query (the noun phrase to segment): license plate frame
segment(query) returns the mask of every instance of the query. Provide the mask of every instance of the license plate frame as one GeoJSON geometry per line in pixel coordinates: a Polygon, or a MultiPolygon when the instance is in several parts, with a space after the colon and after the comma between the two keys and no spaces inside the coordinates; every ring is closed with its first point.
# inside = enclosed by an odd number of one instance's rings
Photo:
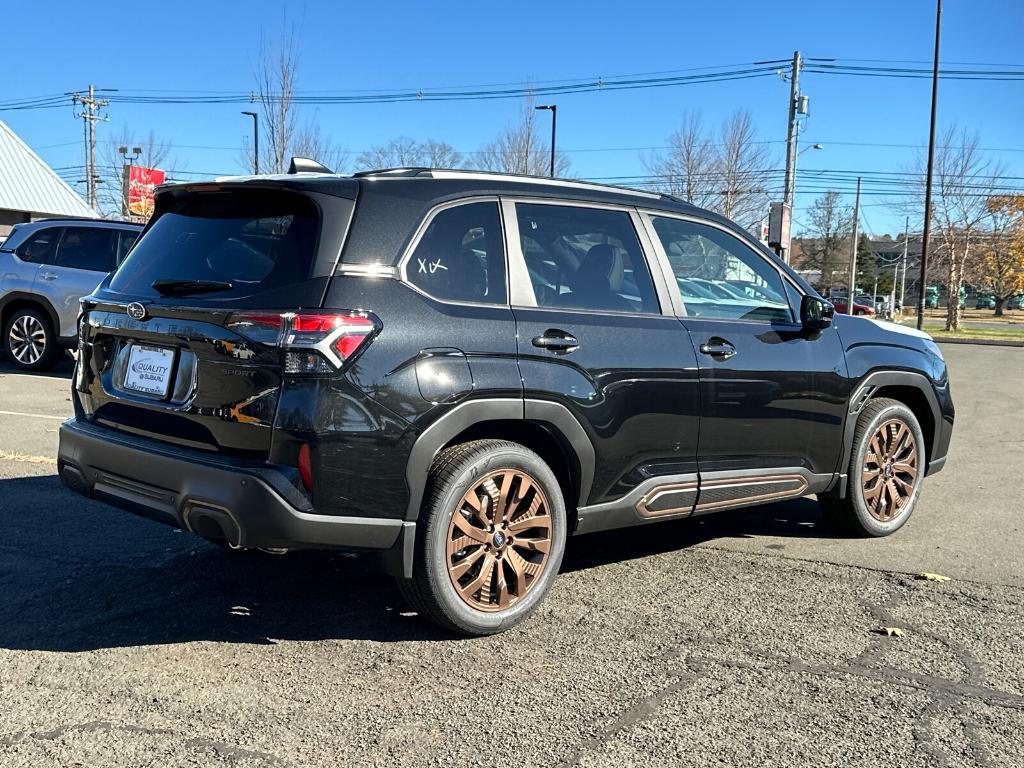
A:
{"type": "Polygon", "coordinates": [[[128,352],[128,358],[123,380],[120,384],[125,391],[135,394],[164,399],[168,396],[173,379],[175,356],[175,349],[147,344],[131,343],[128,352]]]}

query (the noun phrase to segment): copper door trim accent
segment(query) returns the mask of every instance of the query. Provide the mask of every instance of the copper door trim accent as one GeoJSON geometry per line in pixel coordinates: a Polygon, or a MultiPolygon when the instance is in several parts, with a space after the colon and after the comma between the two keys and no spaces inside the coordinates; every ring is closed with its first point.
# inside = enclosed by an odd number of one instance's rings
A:
{"type": "Polygon", "coordinates": [[[686,492],[697,493],[699,486],[699,482],[694,481],[690,482],[669,484],[656,487],[638,501],[635,507],[637,513],[643,518],[648,519],[661,517],[688,512],[694,507],[693,500],[688,504],[663,510],[650,510],[649,506],[659,497],[667,493],[686,492]]]}
{"type": "Polygon", "coordinates": [[[697,512],[753,504],[773,500],[803,496],[809,486],[806,478],[799,474],[774,474],[769,475],[720,478],[701,482],[701,493],[712,488],[720,488],[752,486],[767,484],[797,483],[797,488],[786,488],[707,503],[698,503],[693,512],[697,512]]]}

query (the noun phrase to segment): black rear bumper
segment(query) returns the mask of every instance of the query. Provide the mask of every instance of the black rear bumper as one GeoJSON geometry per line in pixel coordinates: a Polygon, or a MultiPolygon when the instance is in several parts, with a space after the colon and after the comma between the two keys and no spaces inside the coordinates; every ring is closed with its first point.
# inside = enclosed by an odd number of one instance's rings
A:
{"type": "Polygon", "coordinates": [[[264,465],[249,465],[213,455],[200,455],[143,438],[127,435],[72,418],[61,424],[59,435],[58,470],[63,483],[73,490],[101,499],[124,509],[209,538],[223,538],[234,547],[259,548],[389,550],[397,545],[406,525],[402,520],[315,514],[307,499],[280,472],[264,465]]]}

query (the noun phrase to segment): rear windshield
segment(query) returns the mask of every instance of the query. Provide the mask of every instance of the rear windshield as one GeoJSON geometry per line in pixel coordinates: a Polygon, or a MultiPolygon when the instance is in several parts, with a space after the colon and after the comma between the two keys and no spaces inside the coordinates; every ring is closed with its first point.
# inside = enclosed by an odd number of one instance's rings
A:
{"type": "Polygon", "coordinates": [[[315,256],[320,221],[317,207],[305,197],[288,193],[248,190],[186,193],[164,208],[115,273],[110,284],[111,290],[132,295],[159,295],[151,286],[156,281],[180,280],[230,283],[231,288],[202,294],[209,298],[246,296],[308,279],[315,256]]]}

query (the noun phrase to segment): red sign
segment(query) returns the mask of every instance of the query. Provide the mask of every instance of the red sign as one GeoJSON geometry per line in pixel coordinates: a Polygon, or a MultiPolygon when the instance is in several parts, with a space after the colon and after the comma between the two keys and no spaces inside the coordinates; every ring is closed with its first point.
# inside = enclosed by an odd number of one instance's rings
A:
{"type": "Polygon", "coordinates": [[[126,176],[125,183],[126,189],[127,215],[148,217],[152,214],[154,203],[154,188],[165,182],[165,172],[161,170],[132,165],[125,168],[126,176]]]}

